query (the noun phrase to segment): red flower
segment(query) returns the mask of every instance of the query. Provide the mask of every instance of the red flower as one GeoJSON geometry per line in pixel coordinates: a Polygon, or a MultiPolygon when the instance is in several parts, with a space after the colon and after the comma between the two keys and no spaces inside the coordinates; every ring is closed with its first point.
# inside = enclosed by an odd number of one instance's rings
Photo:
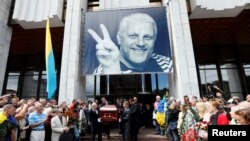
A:
{"type": "Polygon", "coordinates": [[[69,110],[65,112],[65,116],[66,115],[68,120],[68,124],[74,124],[78,122],[78,114],[74,112],[72,111],[74,110],[69,110]]]}

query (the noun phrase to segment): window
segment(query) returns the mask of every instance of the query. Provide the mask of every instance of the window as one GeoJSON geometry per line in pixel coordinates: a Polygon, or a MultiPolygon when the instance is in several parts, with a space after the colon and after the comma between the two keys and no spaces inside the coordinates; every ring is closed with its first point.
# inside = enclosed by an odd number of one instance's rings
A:
{"type": "Polygon", "coordinates": [[[47,88],[47,75],[46,71],[42,71],[42,73],[40,81],[40,97],[46,98],[47,96],[47,90],[46,92],[47,88]]]}
{"type": "Polygon", "coordinates": [[[141,79],[142,79],[141,75],[113,75],[109,76],[109,93],[112,94],[118,94],[122,95],[127,94],[132,95],[137,94],[142,91],[142,83],[141,79]]]}
{"type": "Polygon", "coordinates": [[[20,74],[20,72],[9,72],[8,77],[6,89],[7,94],[9,92],[7,91],[17,92],[18,90],[18,85],[20,74]]]}
{"type": "Polygon", "coordinates": [[[242,91],[241,84],[239,76],[239,73],[237,67],[234,63],[227,63],[222,65],[221,66],[222,82],[223,87],[225,95],[225,96],[227,99],[231,97],[232,96],[237,96],[241,98],[242,91]]]}
{"type": "Polygon", "coordinates": [[[245,76],[246,86],[248,87],[246,87],[248,94],[250,91],[250,64],[243,64],[244,72],[245,72],[245,76]]]}
{"type": "Polygon", "coordinates": [[[151,74],[151,80],[152,90],[153,92],[157,90],[157,87],[158,83],[156,82],[157,78],[157,75],[155,74],[151,74]]]}
{"type": "Polygon", "coordinates": [[[30,70],[31,71],[26,71],[23,77],[23,84],[22,97],[31,98],[31,97],[36,98],[37,94],[37,90],[38,82],[39,73],[38,71],[34,71],[30,70]]]}
{"type": "Polygon", "coordinates": [[[100,95],[100,76],[96,75],[98,76],[86,76],[86,83],[87,81],[86,86],[85,94],[89,97],[92,97],[96,95],[100,95]]]}
{"type": "Polygon", "coordinates": [[[207,65],[201,65],[199,66],[200,70],[199,69],[200,74],[201,86],[201,91],[202,95],[208,95],[208,91],[207,86],[208,83],[214,84],[218,86],[219,86],[219,82],[218,75],[217,71],[216,66],[215,64],[209,64],[207,65]]]}
{"type": "Polygon", "coordinates": [[[151,79],[152,89],[152,93],[155,94],[165,95],[167,93],[165,92],[169,90],[168,75],[168,74],[163,73],[159,73],[157,74],[151,74],[151,79]]]}
{"type": "Polygon", "coordinates": [[[165,92],[169,90],[168,75],[168,74],[163,73],[159,73],[158,76],[158,81],[159,93],[160,95],[164,95],[167,93],[165,92]]]}
{"type": "MultiPolygon", "coordinates": [[[[169,88],[168,78],[168,74],[162,73],[158,73],[160,74],[146,74],[126,75],[109,75],[111,76],[104,75],[100,76],[100,80],[95,84],[96,86],[100,85],[100,88],[98,88],[96,88],[96,92],[100,90],[100,94],[103,95],[125,95],[146,94],[166,94],[166,90],[167,92],[169,88]]],[[[92,87],[88,87],[90,88],[86,88],[86,90],[91,88],[92,91],[92,87]]],[[[98,95],[99,94],[95,95],[98,96],[98,95]]]]}

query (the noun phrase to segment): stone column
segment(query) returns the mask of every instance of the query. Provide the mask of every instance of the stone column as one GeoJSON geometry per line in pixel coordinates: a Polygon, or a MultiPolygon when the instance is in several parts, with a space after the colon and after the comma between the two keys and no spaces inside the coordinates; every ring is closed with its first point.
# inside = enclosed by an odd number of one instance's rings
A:
{"type": "Polygon", "coordinates": [[[194,96],[200,97],[199,91],[197,73],[195,62],[193,47],[190,28],[189,21],[186,4],[186,0],[163,0],[163,5],[166,6],[167,15],[171,41],[171,47],[173,58],[174,66],[173,73],[170,74],[170,78],[169,82],[170,88],[170,95],[183,101],[183,95],[188,95],[189,97],[194,96]]]}
{"type": "Polygon", "coordinates": [[[11,4],[11,0],[1,0],[0,3],[0,92],[2,92],[4,80],[7,63],[9,52],[11,39],[12,33],[12,28],[11,28],[7,25],[9,17],[10,10],[11,4]]]}
{"type": "Polygon", "coordinates": [[[81,99],[85,98],[85,78],[80,76],[80,69],[81,63],[80,59],[81,55],[82,39],[82,31],[81,33],[82,27],[81,27],[83,20],[82,21],[83,16],[82,11],[86,11],[87,9],[88,0],[68,0],[67,2],[67,6],[65,27],[64,36],[63,51],[62,55],[61,74],[60,78],[59,97],[59,104],[60,102],[65,101],[69,104],[74,98],[76,99],[80,98],[81,99]]]}

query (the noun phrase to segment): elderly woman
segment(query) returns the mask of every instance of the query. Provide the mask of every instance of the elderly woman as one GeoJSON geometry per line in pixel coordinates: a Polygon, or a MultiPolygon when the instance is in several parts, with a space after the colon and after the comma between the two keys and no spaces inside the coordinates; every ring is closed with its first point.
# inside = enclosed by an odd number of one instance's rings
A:
{"type": "Polygon", "coordinates": [[[51,119],[51,123],[52,133],[51,141],[59,141],[60,137],[63,132],[69,132],[69,128],[67,126],[67,122],[65,117],[63,115],[62,117],[63,110],[61,109],[56,109],[55,111],[56,115],[57,116],[55,116],[51,119]]]}
{"type": "Polygon", "coordinates": [[[235,118],[237,122],[238,125],[250,125],[250,110],[247,108],[243,109],[241,109],[237,110],[234,114],[235,114],[235,118]]]}

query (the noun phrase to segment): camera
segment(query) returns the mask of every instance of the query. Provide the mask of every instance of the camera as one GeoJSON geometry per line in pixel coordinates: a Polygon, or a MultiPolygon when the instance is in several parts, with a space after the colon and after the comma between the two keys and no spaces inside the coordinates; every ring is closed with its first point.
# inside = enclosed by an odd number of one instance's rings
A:
{"type": "Polygon", "coordinates": [[[224,93],[218,86],[214,84],[209,83],[207,84],[208,92],[208,98],[210,99],[214,99],[216,97],[216,93],[218,92],[222,94],[224,94],[224,93]]]}

